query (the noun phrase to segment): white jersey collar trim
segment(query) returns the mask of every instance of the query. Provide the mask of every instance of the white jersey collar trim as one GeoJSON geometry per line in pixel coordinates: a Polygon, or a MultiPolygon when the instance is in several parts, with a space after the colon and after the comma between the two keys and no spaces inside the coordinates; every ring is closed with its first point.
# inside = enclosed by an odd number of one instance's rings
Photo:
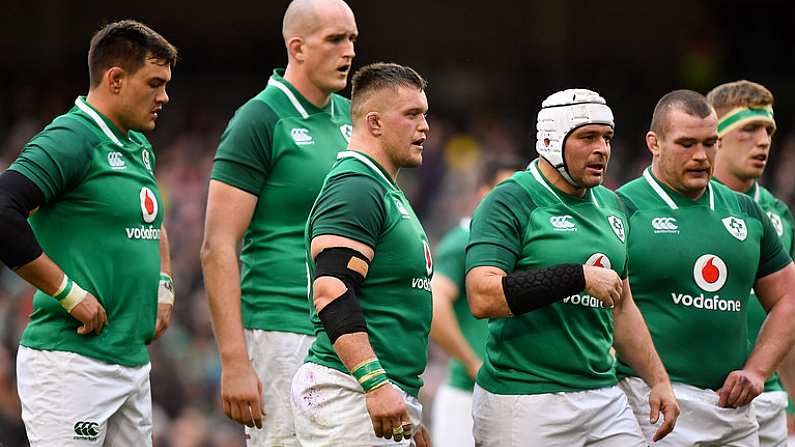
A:
{"type": "MultiPolygon", "coordinates": [[[[650,172],[650,167],[643,171],[643,177],[656,193],[670,208],[675,210],[679,208],[670,196],[653,177],[650,172]]],[[[715,208],[714,203],[714,193],[710,182],[707,187],[709,196],[709,208],[714,211],[715,208]]]]}
{"type": "Polygon", "coordinates": [[[337,159],[340,160],[346,158],[354,158],[366,165],[370,169],[375,172],[388,183],[390,187],[394,187],[393,182],[389,180],[379,168],[369,159],[365,156],[355,151],[343,151],[337,154],[337,159]]]}
{"type": "Polygon", "coordinates": [[[290,101],[294,107],[302,117],[303,119],[307,119],[309,115],[305,109],[301,104],[298,99],[294,94],[287,86],[271,77],[268,81],[267,85],[272,86],[281,90],[290,101]]]}
{"type": "MultiPolygon", "coordinates": [[[[529,165],[531,173],[535,180],[543,186],[554,196],[559,200],[557,201],[564,202],[561,198],[549,185],[542,176],[537,167],[538,159],[529,165]]],[[[589,192],[593,202],[596,207],[601,208],[599,203],[596,198],[593,188],[589,188],[589,192]]]]}
{"type": "Polygon", "coordinates": [[[81,101],[79,96],[75,101],[75,105],[82,111],[91,117],[106,136],[118,146],[123,147],[122,142],[118,138],[111,130],[102,118],[92,108],[81,101]]]}

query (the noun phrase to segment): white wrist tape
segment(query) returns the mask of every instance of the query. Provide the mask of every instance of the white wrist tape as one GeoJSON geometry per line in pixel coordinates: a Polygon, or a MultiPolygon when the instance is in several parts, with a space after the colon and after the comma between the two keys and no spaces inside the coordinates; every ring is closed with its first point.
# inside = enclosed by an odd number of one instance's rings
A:
{"type": "Polygon", "coordinates": [[[173,305],[175,301],[175,295],[173,283],[171,276],[165,273],[161,272],[160,277],[158,293],[158,304],[168,304],[173,305]]]}
{"type": "Polygon", "coordinates": [[[59,302],[62,307],[69,313],[81,302],[86,298],[87,292],[74,282],[65,274],[58,291],[53,295],[59,302]]]}

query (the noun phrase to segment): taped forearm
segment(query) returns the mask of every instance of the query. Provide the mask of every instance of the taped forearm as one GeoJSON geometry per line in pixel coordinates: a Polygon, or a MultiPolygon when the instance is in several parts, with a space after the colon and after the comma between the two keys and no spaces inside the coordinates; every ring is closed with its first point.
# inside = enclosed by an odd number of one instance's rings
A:
{"type": "Polygon", "coordinates": [[[502,285],[507,304],[513,315],[519,315],[530,312],[560,300],[568,296],[582,291],[585,287],[585,279],[583,266],[579,264],[560,264],[552,267],[523,271],[516,271],[502,277],[502,285]]]}

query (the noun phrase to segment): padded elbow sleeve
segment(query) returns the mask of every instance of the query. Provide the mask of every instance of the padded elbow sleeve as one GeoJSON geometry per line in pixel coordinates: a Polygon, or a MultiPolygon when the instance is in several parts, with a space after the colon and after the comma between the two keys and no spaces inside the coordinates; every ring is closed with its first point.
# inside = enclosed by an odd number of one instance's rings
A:
{"type": "Polygon", "coordinates": [[[27,220],[29,211],[41,205],[44,200],[43,194],[37,186],[25,176],[15,171],[6,171],[0,175],[0,260],[11,269],[16,269],[38,258],[43,252],[27,220]]]}
{"type": "Polygon", "coordinates": [[[585,280],[583,266],[579,264],[561,264],[551,267],[526,271],[515,271],[502,278],[502,285],[507,304],[513,315],[521,315],[558,301],[568,296],[582,291],[585,287],[585,280]]]}

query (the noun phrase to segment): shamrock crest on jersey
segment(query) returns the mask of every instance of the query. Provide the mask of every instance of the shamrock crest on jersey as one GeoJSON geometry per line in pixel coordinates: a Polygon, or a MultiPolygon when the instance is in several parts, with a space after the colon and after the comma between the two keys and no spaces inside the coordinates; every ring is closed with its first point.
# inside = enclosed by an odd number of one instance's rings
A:
{"type": "Polygon", "coordinates": [[[610,227],[622,243],[626,242],[625,241],[625,233],[623,221],[622,219],[611,214],[608,218],[608,222],[610,223],[610,227]]]}
{"type": "Polygon", "coordinates": [[[747,237],[747,228],[744,220],[736,217],[731,216],[722,219],[722,223],[729,233],[740,241],[744,241],[747,237]]]}
{"type": "Polygon", "coordinates": [[[782,237],[784,233],[784,229],[782,220],[780,216],[772,211],[767,211],[767,215],[776,232],[779,237],[782,237]]]}

